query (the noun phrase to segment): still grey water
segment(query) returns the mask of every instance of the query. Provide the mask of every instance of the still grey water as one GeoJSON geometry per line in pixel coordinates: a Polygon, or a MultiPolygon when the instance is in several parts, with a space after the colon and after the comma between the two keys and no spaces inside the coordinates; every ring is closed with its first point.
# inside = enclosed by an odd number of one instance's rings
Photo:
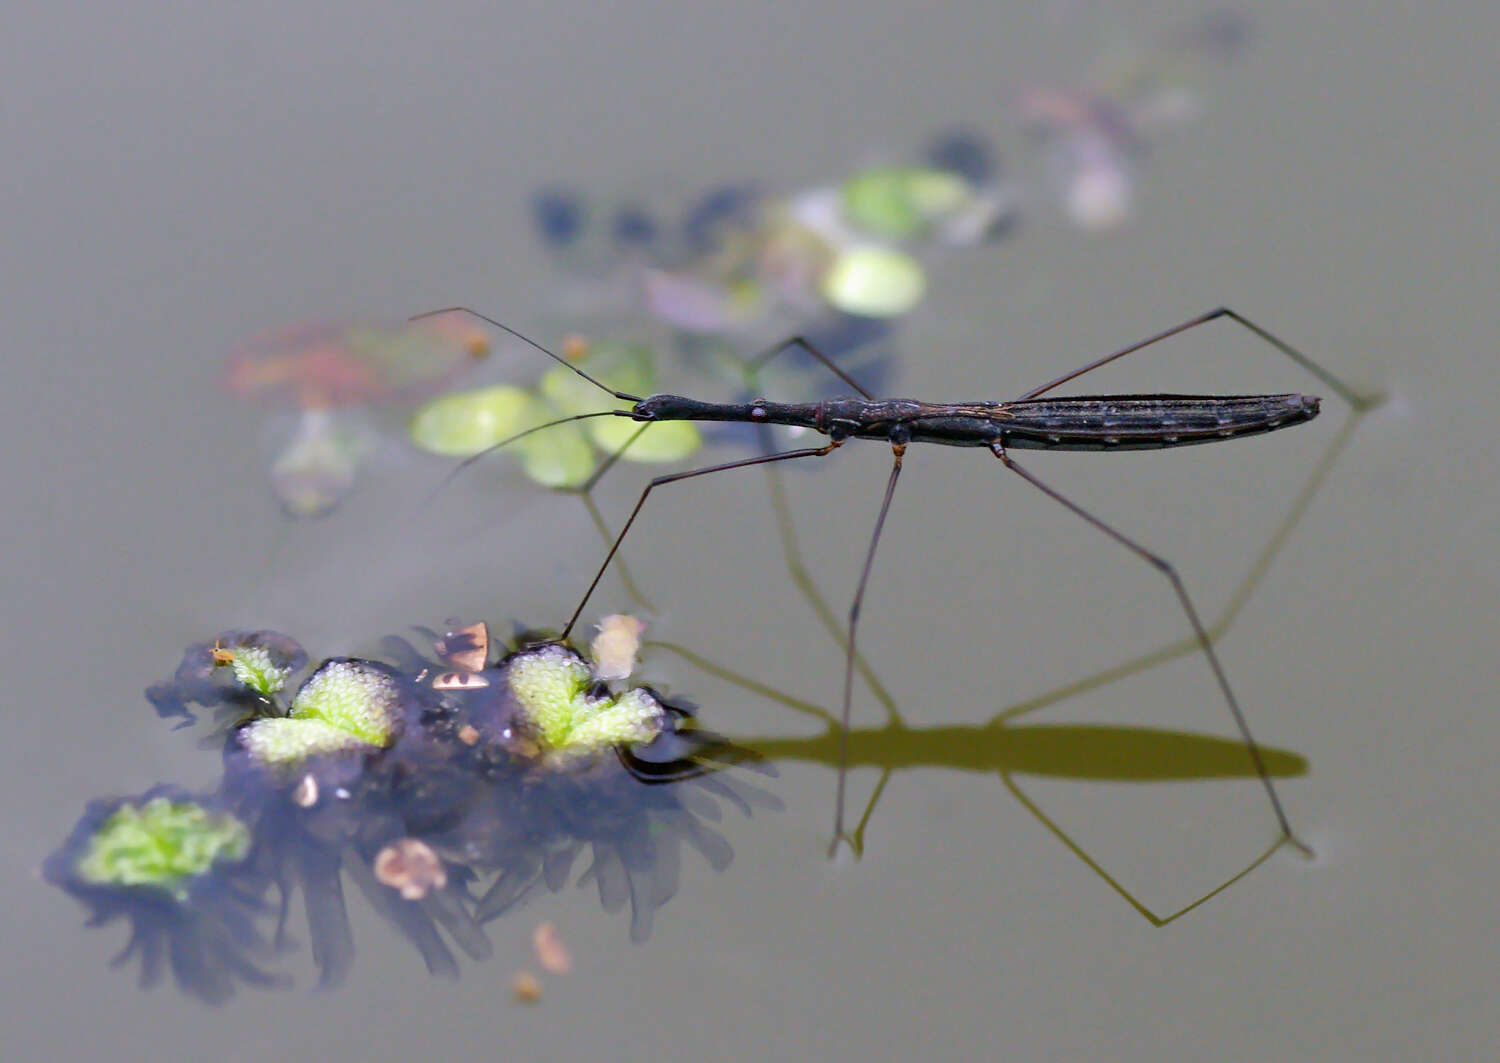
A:
{"type": "MultiPolygon", "coordinates": [[[[13,7],[0,63],[6,344],[7,676],[5,1058],[656,1057],[1203,1059],[1466,1058],[1490,1042],[1494,856],[1496,513],[1494,406],[1493,11],[1461,4],[1376,13],[1353,5],[1257,4],[1244,55],[1191,74],[1202,114],[1151,141],[1125,224],[1095,232],[1074,224],[1014,111],[1030,86],[1073,84],[1121,40],[1152,41],[1192,11],[1061,3],[1025,11],[832,4],[782,11],[657,3],[536,10],[378,7],[99,10],[13,7]],[[933,259],[924,302],[901,324],[891,392],[940,400],[1009,398],[1103,352],[1223,303],[1255,318],[1388,403],[1363,418],[1219,645],[1258,737],[1308,766],[1279,782],[1292,820],[1319,852],[1311,863],[1283,853],[1170,927],[1155,929],[1034,816],[1007,781],[1146,907],[1171,912],[1229,877],[1270,844],[1275,827],[1253,778],[1146,784],[1027,773],[1026,737],[980,742],[995,715],[1181,637],[1181,617],[1160,580],[978,453],[911,450],[866,602],[861,645],[913,731],[968,728],[993,761],[904,764],[893,770],[866,828],[863,859],[827,862],[835,773],[807,749],[817,725],[660,650],[646,675],[695,701],[711,726],[787,753],[773,787],[785,810],[721,823],[735,856],[723,874],[686,859],[680,889],[642,945],[590,890],[567,889],[491,926],[495,956],[441,981],[352,894],[357,959],[344,989],[319,994],[305,948],[288,958],[296,990],[242,994],[217,1010],[105,967],[124,935],[83,929],[80,909],[36,873],[92,796],[215,782],[219,758],[158,722],[141,696],[192,642],[234,625],[287,630],[317,657],[366,651],[384,635],[456,616],[557,627],[576,602],[601,546],[581,507],[497,466],[427,498],[449,466],[391,447],[340,511],[321,523],[287,525],[263,484],[262,416],[218,388],[227,352],[256,331],[299,320],[386,318],[466,302],[555,343],[570,322],[571,279],[539,246],[526,205],[541,184],[676,202],[729,180],[801,188],[910,153],[954,124],[984,131],[1024,194],[1019,227],[1002,242],[933,259]],[[560,926],[576,962],[531,1008],[511,999],[539,920],[560,926]]],[[[631,573],[655,606],[651,633],[820,707],[837,705],[842,662],[787,578],[763,476],[751,470],[662,491],[628,545],[631,573]]],[[[1317,422],[1255,440],[1170,454],[1036,456],[1030,465],[1176,561],[1209,615],[1224,611],[1345,419],[1331,400],[1317,422]]],[[[809,570],[842,611],[889,466],[884,448],[851,446],[786,485],[809,570]]],[[[1200,658],[1188,656],[1043,708],[1012,724],[1233,733],[1200,658]]],[[[1099,373],[1088,391],[1316,391],[1316,385],[1252,340],[1221,331],[1099,373]]],[[[598,503],[617,526],[643,480],[635,469],[602,484],[598,503]]],[[[862,807],[881,778],[872,758],[851,775],[851,801],[862,807]]],[[[883,710],[861,691],[856,722],[879,729],[883,710]]],[[[630,604],[606,583],[600,612],[630,604]]]]}

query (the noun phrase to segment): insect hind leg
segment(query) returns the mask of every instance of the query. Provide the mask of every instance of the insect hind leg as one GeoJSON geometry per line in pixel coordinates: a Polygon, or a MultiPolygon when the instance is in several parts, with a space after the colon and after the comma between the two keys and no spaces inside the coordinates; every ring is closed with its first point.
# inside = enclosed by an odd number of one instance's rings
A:
{"type": "Polygon", "coordinates": [[[1383,396],[1362,394],[1307,355],[1271,332],[1228,307],[1218,307],[1090,362],[1020,396],[1018,402],[1034,399],[1061,385],[1157,343],[1221,319],[1227,319],[1246,329],[1284,354],[1331,389],[1359,413],[1378,405],[1383,396]]]}
{"type": "Polygon", "coordinates": [[[1227,706],[1245,743],[1253,764],[1268,797],[1282,834],[1282,841],[1310,859],[1314,856],[1313,850],[1297,836],[1293,830],[1271,778],[1259,746],[1253,735],[1206,628],[1175,566],[1164,557],[1148,549],[1044,482],[1015,462],[1001,442],[996,442],[990,448],[1008,469],[1149,564],[1168,580],[1190,624],[1196,641],[1208,663],[1227,706]]]}

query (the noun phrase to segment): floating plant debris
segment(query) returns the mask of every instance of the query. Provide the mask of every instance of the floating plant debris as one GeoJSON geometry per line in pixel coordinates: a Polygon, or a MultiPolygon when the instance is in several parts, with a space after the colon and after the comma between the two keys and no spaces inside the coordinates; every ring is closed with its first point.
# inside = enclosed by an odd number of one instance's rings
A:
{"type": "Polygon", "coordinates": [[[89,926],[125,921],[131,935],[113,963],[140,962],[139,979],[143,987],[157,984],[169,969],[181,989],[211,1004],[226,1001],[240,984],[263,988],[285,986],[289,980],[260,966],[272,951],[257,924],[269,911],[259,898],[268,884],[251,860],[254,843],[251,825],[228,809],[220,798],[199,796],[175,786],[159,786],[139,796],[92,801],[67,840],[44,864],[45,879],[76,898],[90,912],[89,926]]]}
{"type": "MultiPolygon", "coordinates": [[[[755,758],[696,724],[690,711],[646,687],[626,685],[642,625],[632,617],[610,617],[600,625],[618,644],[607,676],[595,661],[554,640],[521,641],[491,665],[488,627],[456,624],[421,650],[403,638],[387,638],[382,659],[343,657],[320,662],[297,684],[308,658],[296,641],[278,633],[229,631],[188,648],[174,678],[151,687],[150,698],[164,717],[193,720],[192,706],[232,709],[239,720],[224,749],[225,776],[217,793],[201,797],[171,786],[91,805],[65,844],[46,862],[46,877],[90,908],[92,923],[126,920],[132,933],[122,958],[138,957],[147,984],[169,970],[184,991],[220,1003],[240,985],[281,986],[288,980],[263,966],[274,944],[290,948],[284,924],[294,894],[301,893],[313,959],[323,986],[341,983],[355,958],[352,928],[343,903],[348,879],[384,919],[415,946],[433,974],[457,975],[455,949],[477,961],[493,952],[483,925],[543,892],[567,885],[579,855],[592,854],[578,882],[594,885],[607,911],[630,905],[632,939],[649,935],[656,910],[675,893],[684,845],[721,871],[732,857],[728,842],[711,825],[724,799],[745,811],[777,805],[768,793],[720,769],[755,758]]],[[[539,929],[534,944],[543,970],[558,974],[572,963],[559,935],[539,929]]]]}
{"type": "Polygon", "coordinates": [[[627,678],[634,671],[636,656],[640,646],[640,640],[646,626],[639,618],[628,615],[612,614],[601,619],[598,625],[598,632],[590,647],[590,655],[593,659],[596,674],[606,680],[618,680],[627,678]]]}
{"type": "Polygon", "coordinates": [[[366,409],[416,401],[446,387],[467,367],[489,355],[488,337],[463,315],[437,315],[420,321],[386,325],[360,323],[295,325],[253,338],[232,354],[224,375],[224,386],[237,397],[290,412],[272,444],[275,453],[268,467],[269,483],[284,512],[295,518],[315,518],[331,512],[354,486],[361,468],[378,444],[378,432],[365,413],[366,409]]]}
{"type": "Polygon", "coordinates": [[[540,966],[549,973],[557,975],[564,975],[570,972],[572,965],[572,956],[555,925],[550,922],[542,922],[535,927],[532,937],[533,950],[540,966]]]}
{"type": "MultiPolygon", "coordinates": [[[[434,399],[419,408],[409,426],[413,442],[426,451],[450,457],[472,457],[550,421],[599,410],[597,393],[578,387],[579,379],[560,365],[543,374],[535,391],[504,385],[451,393],[434,399]]],[[[688,456],[702,445],[697,427],[684,423],[657,426],[651,432],[639,433],[640,426],[625,419],[601,418],[584,423],[559,425],[516,440],[515,448],[529,477],[542,485],[561,488],[576,486],[588,478],[605,455],[616,454],[635,462],[672,462],[688,456]]],[[[572,360],[612,388],[644,395],[655,388],[655,354],[649,346],[608,340],[590,343],[575,335],[565,347],[572,360]]]]}
{"type": "Polygon", "coordinates": [[[540,1001],[543,990],[542,984],[533,972],[523,970],[516,973],[512,978],[511,985],[512,993],[517,1002],[527,1004],[534,1004],[540,1001]]]}
{"type": "Polygon", "coordinates": [[[245,824],[228,813],[214,812],[196,802],[159,795],[140,803],[122,802],[87,840],[86,847],[73,866],[79,878],[89,885],[105,887],[139,887],[160,890],[179,900],[187,898],[189,881],[212,870],[217,863],[236,863],[247,855],[251,837],[245,824]]]}
{"type": "Polygon", "coordinates": [[[299,763],[311,757],[338,752],[380,748],[390,744],[399,725],[397,684],[389,672],[373,663],[349,659],[335,659],[324,664],[299,690],[286,716],[258,718],[239,731],[239,742],[259,764],[277,767],[299,763]]]}
{"type": "Polygon", "coordinates": [[[446,870],[441,859],[425,842],[415,838],[401,838],[379,851],[374,860],[373,869],[376,879],[382,884],[398,891],[404,900],[421,900],[431,889],[444,889],[447,884],[446,870]]]}

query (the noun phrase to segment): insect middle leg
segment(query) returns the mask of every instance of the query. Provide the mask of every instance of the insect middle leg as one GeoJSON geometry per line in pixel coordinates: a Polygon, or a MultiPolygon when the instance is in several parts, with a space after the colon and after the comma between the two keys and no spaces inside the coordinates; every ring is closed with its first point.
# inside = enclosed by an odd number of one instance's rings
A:
{"type": "Polygon", "coordinates": [[[901,472],[907,442],[904,435],[892,435],[894,462],[863,564],[859,581],[849,610],[839,747],[839,770],[837,787],[834,835],[829,847],[829,857],[835,855],[840,842],[847,840],[857,857],[860,850],[859,836],[869,812],[863,817],[855,835],[846,837],[843,824],[848,762],[848,738],[850,727],[852,687],[857,651],[857,630],[863,602],[877,547],[890,507],[897,481],[901,472]]]}

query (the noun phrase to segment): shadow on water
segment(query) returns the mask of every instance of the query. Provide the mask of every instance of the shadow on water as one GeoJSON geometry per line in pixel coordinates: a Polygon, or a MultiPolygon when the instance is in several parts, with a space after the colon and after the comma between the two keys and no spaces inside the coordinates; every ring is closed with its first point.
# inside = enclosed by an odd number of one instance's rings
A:
{"type": "MultiPolygon", "coordinates": [[[[1126,726],[1015,724],[1020,718],[1202,650],[1196,638],[1186,637],[1004,708],[983,725],[912,728],[904,721],[894,699],[860,654],[855,656],[855,669],[887,713],[885,726],[849,732],[846,753],[836,716],[825,708],[797,698],[730,669],[684,647],[664,642],[647,643],[678,655],[702,671],[822,722],[824,732],[804,739],[773,736],[741,737],[740,742],[772,761],[811,761],[842,771],[864,766],[879,769],[879,778],[848,839],[856,856],[862,852],[865,830],[893,772],[932,766],[970,772],[996,772],[1009,793],[1088,867],[1153,925],[1163,926],[1192,911],[1248,875],[1290,840],[1282,834],[1243,868],[1205,894],[1166,915],[1153,911],[1122,885],[1019,786],[1016,775],[1091,782],[1164,782],[1258,777],[1254,760],[1242,739],[1126,726]]],[[[1300,490],[1220,612],[1205,627],[1211,643],[1222,639],[1263,579],[1367,413],[1379,403],[1375,399],[1354,407],[1326,446],[1300,490]]],[[[768,468],[768,479],[788,572],[833,641],[844,649],[843,629],[802,559],[780,476],[768,468]]],[[[1277,779],[1304,776],[1310,766],[1300,753],[1260,745],[1259,750],[1267,777],[1277,779]]]]}

